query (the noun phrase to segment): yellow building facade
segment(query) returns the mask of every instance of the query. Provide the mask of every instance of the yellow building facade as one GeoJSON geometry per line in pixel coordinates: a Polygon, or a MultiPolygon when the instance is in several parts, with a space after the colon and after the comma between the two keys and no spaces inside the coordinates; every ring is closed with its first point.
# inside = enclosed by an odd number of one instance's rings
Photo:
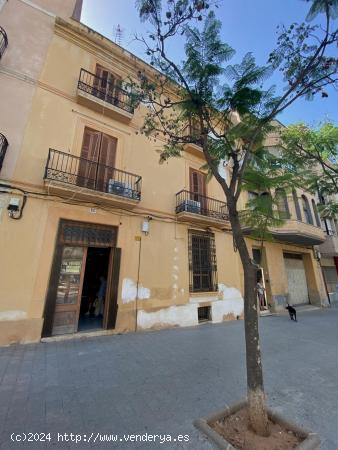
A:
{"type": "MultiPolygon", "coordinates": [[[[243,273],[239,257],[235,251],[223,193],[215,179],[206,184],[202,167],[204,163],[202,151],[194,145],[187,146],[182,156],[159,166],[159,152],[164,142],[151,140],[139,133],[145,112],[142,105],[134,111],[123,82],[141,70],[151,75],[153,69],[141,60],[76,20],[67,18],[79,7],[79,1],[59,2],[60,10],[42,10],[35,1],[34,20],[46,20],[45,35],[40,39],[39,62],[30,84],[22,76],[28,60],[15,70],[21,77],[10,75],[10,62],[15,60],[15,41],[8,45],[1,60],[2,88],[7,96],[7,106],[1,103],[0,130],[8,141],[1,171],[0,222],[0,343],[33,342],[45,337],[100,330],[106,334],[178,326],[192,326],[208,319],[214,323],[243,317],[243,273]],[[20,92],[26,91],[27,96],[20,101],[20,92]],[[11,94],[5,87],[13,83],[11,94]]],[[[283,228],[274,230],[275,242],[262,245],[248,237],[248,243],[262,268],[268,305],[273,312],[284,308],[286,302],[324,304],[326,297],[321,272],[312,247],[324,240],[310,195],[298,191],[286,197],[290,215],[283,228]]],[[[29,8],[24,0],[14,0],[0,10],[0,26],[10,28],[9,8],[29,8]]]]}

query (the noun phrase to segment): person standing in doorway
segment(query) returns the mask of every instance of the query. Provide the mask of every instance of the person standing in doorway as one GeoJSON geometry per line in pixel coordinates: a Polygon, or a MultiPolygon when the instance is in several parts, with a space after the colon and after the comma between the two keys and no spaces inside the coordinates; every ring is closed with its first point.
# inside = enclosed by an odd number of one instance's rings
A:
{"type": "Polygon", "coordinates": [[[260,309],[263,310],[267,310],[266,306],[265,305],[265,293],[264,295],[265,289],[262,281],[261,279],[257,282],[256,289],[259,301],[260,309]]]}
{"type": "Polygon", "coordinates": [[[102,317],[104,309],[104,304],[106,292],[107,282],[106,278],[104,276],[100,276],[100,285],[99,289],[97,293],[97,298],[95,310],[95,316],[97,317],[101,315],[102,317]]]}

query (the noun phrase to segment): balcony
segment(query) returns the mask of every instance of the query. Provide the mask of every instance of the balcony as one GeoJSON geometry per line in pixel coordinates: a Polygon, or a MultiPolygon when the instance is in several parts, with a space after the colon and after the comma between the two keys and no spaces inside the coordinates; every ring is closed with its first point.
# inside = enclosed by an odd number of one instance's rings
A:
{"type": "Polygon", "coordinates": [[[325,242],[320,245],[319,250],[323,255],[328,256],[336,256],[338,253],[338,235],[331,231],[329,232],[331,233],[327,234],[326,233],[326,237],[325,242]]]}
{"type": "MultiPolygon", "coordinates": [[[[321,228],[316,226],[305,223],[295,220],[286,220],[284,224],[279,227],[270,228],[269,232],[270,231],[274,239],[281,242],[285,242],[298,245],[305,245],[310,246],[322,244],[325,240],[324,233],[321,228]]],[[[250,235],[251,231],[247,228],[243,228],[244,234],[250,235]]]]}
{"type": "Polygon", "coordinates": [[[101,78],[94,74],[89,72],[85,69],[81,69],[77,88],[78,86],[77,94],[79,103],[96,111],[126,123],[130,122],[133,116],[134,110],[131,100],[131,96],[129,92],[126,91],[117,85],[110,82],[109,80],[101,78]]]}
{"type": "Polygon", "coordinates": [[[45,170],[44,180],[49,192],[56,195],[70,197],[73,199],[96,203],[104,204],[131,209],[135,207],[141,199],[141,186],[142,178],[137,175],[79,157],[52,149],[50,149],[45,170]]]}
{"type": "Polygon", "coordinates": [[[218,200],[211,198],[185,190],[182,190],[176,194],[176,213],[178,220],[185,222],[192,222],[204,225],[209,225],[221,228],[225,228],[230,225],[228,223],[229,218],[228,213],[227,204],[218,200]]]}
{"type": "Polygon", "coordinates": [[[0,134],[0,171],[1,171],[3,163],[8,145],[8,142],[5,136],[1,133],[0,134]]]}
{"type": "Polygon", "coordinates": [[[0,60],[4,53],[4,52],[8,45],[8,38],[6,33],[4,29],[0,26],[0,60]]]}

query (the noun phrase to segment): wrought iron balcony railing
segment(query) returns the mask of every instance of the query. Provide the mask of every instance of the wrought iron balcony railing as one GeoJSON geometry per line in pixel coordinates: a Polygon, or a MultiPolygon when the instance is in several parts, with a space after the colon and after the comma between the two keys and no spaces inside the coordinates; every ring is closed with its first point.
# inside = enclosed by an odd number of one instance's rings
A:
{"type": "Polygon", "coordinates": [[[121,109],[129,113],[133,114],[134,108],[131,101],[131,97],[130,93],[120,87],[119,85],[108,80],[100,77],[82,68],[80,72],[80,76],[78,82],[78,89],[97,98],[121,109]]]}
{"type": "Polygon", "coordinates": [[[200,194],[185,190],[182,190],[176,194],[176,214],[184,212],[196,214],[219,220],[228,220],[229,218],[227,204],[221,201],[211,198],[205,196],[200,194]]]}
{"type": "Polygon", "coordinates": [[[1,170],[5,156],[8,145],[8,142],[5,136],[1,133],[0,134],[0,172],[1,170]]]}
{"type": "Polygon", "coordinates": [[[6,33],[4,29],[0,26],[0,60],[4,52],[8,45],[8,38],[6,33]]]}
{"type": "Polygon", "coordinates": [[[50,149],[46,166],[44,178],[47,180],[52,180],[105,193],[117,195],[128,199],[140,201],[141,197],[141,186],[142,178],[141,176],[126,172],[121,170],[79,157],[52,149],[50,149]]]}

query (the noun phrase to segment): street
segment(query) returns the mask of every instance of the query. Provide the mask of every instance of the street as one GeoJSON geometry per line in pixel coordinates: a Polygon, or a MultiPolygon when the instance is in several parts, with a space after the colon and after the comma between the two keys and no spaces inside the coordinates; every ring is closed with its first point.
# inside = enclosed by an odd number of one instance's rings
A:
{"type": "MultiPolygon", "coordinates": [[[[233,321],[217,325],[206,324],[201,326],[142,333],[69,340],[58,342],[11,346],[0,349],[0,436],[1,450],[11,448],[54,448],[183,449],[214,449],[212,445],[193,425],[193,420],[219,410],[245,396],[245,362],[243,321],[233,321]],[[102,435],[118,435],[119,443],[102,442],[102,435]],[[137,441],[136,434],[141,434],[145,440],[150,435],[162,435],[151,442],[137,441]],[[63,433],[74,433],[82,442],[66,440],[63,433]],[[24,432],[29,434],[30,442],[22,442],[24,432]]],[[[260,329],[266,390],[269,405],[299,424],[319,433],[322,443],[321,450],[336,450],[338,446],[338,349],[338,308],[299,313],[297,323],[291,321],[287,315],[260,318],[260,329]]]]}

